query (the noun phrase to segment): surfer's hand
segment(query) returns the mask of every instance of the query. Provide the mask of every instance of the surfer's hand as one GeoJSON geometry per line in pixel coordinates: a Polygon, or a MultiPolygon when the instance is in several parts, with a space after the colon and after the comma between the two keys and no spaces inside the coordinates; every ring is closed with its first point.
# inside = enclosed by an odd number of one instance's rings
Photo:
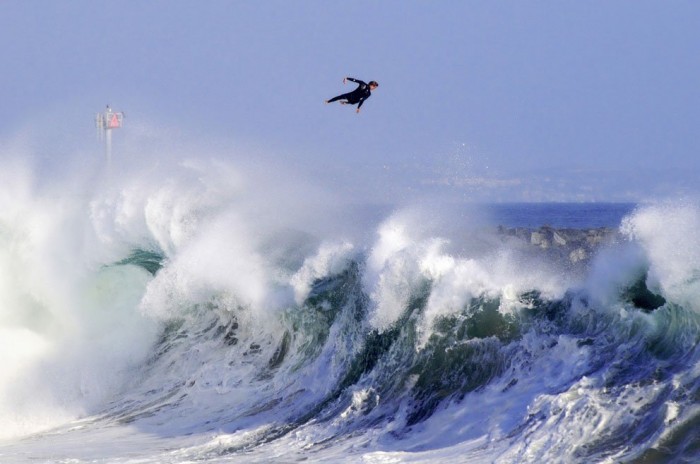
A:
{"type": "Polygon", "coordinates": [[[347,78],[344,78],[343,80],[343,84],[346,84],[347,78]]]}

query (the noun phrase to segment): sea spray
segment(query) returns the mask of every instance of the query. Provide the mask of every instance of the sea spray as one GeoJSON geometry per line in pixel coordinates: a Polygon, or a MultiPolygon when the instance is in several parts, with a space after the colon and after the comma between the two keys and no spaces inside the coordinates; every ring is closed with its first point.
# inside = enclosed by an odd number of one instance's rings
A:
{"type": "Polygon", "coordinates": [[[136,310],[149,277],[143,269],[131,266],[114,269],[103,267],[98,258],[102,253],[100,240],[91,231],[87,203],[79,196],[55,197],[35,190],[21,172],[13,172],[15,182],[4,185],[4,191],[12,206],[3,209],[0,218],[0,315],[0,329],[3,333],[2,358],[11,361],[4,364],[0,381],[0,406],[6,419],[1,432],[4,437],[19,435],[59,424],[99,408],[117,392],[129,369],[143,362],[155,338],[156,328],[136,310]]]}
{"type": "Polygon", "coordinates": [[[420,462],[513,462],[633,460],[647,456],[690,461],[697,449],[698,342],[700,331],[695,270],[697,204],[643,206],[626,218],[621,233],[571,256],[582,245],[567,243],[565,232],[530,230],[527,241],[483,226],[442,229],[439,210],[395,209],[377,223],[361,223],[370,239],[364,242],[334,233],[323,235],[324,209],[298,213],[269,205],[272,194],[256,196],[265,186],[224,181],[234,168],[222,162],[165,164],[160,176],[113,176],[108,186],[83,195],[37,192],[28,178],[5,187],[8,208],[0,216],[0,294],[4,360],[0,402],[6,417],[4,437],[25,436],[0,447],[2,460],[90,459],[98,462],[169,461],[266,462],[287,459],[366,461],[386,459],[420,462]],[[545,247],[530,240],[535,232],[560,237],[545,247]]]}
{"type": "Polygon", "coordinates": [[[668,298],[690,309],[700,312],[700,240],[697,235],[697,231],[700,227],[700,210],[697,204],[687,203],[670,204],[666,202],[643,209],[626,219],[622,225],[622,230],[630,239],[639,243],[644,249],[650,263],[646,285],[661,292],[668,298]]]}

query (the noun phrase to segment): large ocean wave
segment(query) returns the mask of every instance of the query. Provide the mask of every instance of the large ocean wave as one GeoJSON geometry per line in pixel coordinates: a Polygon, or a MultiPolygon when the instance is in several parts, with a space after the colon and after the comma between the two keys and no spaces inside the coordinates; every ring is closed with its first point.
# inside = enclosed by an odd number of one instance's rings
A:
{"type": "Polygon", "coordinates": [[[552,254],[553,245],[488,226],[474,208],[444,210],[438,205],[396,208],[378,219],[336,201],[296,203],[283,194],[252,183],[225,163],[189,162],[157,171],[92,177],[82,185],[39,188],[30,169],[9,168],[0,175],[0,413],[0,460],[70,462],[289,462],[301,459],[352,462],[545,462],[692,461],[700,452],[700,238],[700,205],[694,201],[648,204],[626,216],[618,229],[584,248],[568,249],[564,231],[555,231],[564,253],[552,254]]]}

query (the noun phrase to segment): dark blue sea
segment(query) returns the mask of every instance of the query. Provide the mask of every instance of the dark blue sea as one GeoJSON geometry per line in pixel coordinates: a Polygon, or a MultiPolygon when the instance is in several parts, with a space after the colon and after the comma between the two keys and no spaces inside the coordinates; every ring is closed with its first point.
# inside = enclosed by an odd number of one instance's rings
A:
{"type": "Polygon", "coordinates": [[[498,204],[484,205],[496,223],[505,227],[515,227],[538,228],[544,226],[549,226],[555,228],[567,228],[580,229],[606,227],[611,228],[617,228],[625,216],[633,212],[637,204],[629,203],[506,203],[498,204]]]}

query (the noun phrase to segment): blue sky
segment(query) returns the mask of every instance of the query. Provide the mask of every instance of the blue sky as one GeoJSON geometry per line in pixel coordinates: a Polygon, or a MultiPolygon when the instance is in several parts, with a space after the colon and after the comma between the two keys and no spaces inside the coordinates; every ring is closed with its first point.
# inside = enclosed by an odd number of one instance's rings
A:
{"type": "MultiPolygon", "coordinates": [[[[29,127],[34,134],[52,120],[50,134],[72,134],[70,146],[92,147],[92,115],[107,103],[127,113],[126,127],[163,126],[203,148],[212,140],[230,140],[254,149],[230,154],[233,162],[263,152],[271,161],[294,166],[310,178],[362,200],[410,201],[437,195],[465,201],[633,201],[697,193],[700,168],[700,3],[687,1],[548,1],[544,2],[286,1],[49,1],[29,0],[0,2],[0,55],[4,60],[0,81],[0,139],[10,139],[29,127]],[[355,87],[341,82],[345,75],[381,83],[360,114],[339,105],[323,105],[323,100],[355,87]]],[[[58,149],[54,157],[71,156],[58,149]]]]}

